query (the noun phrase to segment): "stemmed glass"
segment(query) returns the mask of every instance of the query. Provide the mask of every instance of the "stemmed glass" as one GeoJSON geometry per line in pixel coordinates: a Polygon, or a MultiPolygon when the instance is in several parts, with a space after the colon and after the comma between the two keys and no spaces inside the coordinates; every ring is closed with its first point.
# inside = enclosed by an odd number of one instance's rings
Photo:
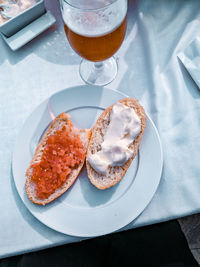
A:
{"type": "Polygon", "coordinates": [[[112,57],[120,47],[125,36],[127,19],[127,0],[60,0],[60,2],[65,32],[71,47],[83,58],[79,69],[82,79],[87,83],[95,85],[104,85],[110,83],[115,77],[117,73],[117,63],[114,57],[112,57]]]}

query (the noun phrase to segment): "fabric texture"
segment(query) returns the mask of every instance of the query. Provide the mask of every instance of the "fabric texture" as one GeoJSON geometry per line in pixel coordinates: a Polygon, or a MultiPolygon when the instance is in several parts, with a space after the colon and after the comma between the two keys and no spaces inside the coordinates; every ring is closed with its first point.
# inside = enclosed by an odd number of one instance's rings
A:
{"type": "MultiPolygon", "coordinates": [[[[122,92],[138,99],[150,115],[157,127],[161,138],[164,156],[164,162],[163,171],[159,187],[151,202],[137,219],[124,228],[128,229],[169,220],[200,212],[200,166],[199,162],[200,154],[200,91],[176,55],[182,51],[199,35],[200,23],[200,0],[175,0],[171,1],[161,0],[129,0],[128,23],[126,38],[117,54],[119,68],[117,77],[108,87],[122,92]]],[[[82,239],[59,233],[47,227],[34,218],[23,204],[16,190],[12,175],[11,164],[13,147],[17,136],[24,122],[35,108],[52,94],[62,89],[83,84],[78,71],[80,58],[69,46],[64,31],[59,8],[59,1],[45,0],[46,8],[51,10],[57,20],[56,27],[50,29],[15,53],[11,51],[0,36],[0,167],[1,171],[0,182],[0,211],[1,215],[0,240],[0,257],[6,257],[68,243],[80,241],[82,239]]]]}

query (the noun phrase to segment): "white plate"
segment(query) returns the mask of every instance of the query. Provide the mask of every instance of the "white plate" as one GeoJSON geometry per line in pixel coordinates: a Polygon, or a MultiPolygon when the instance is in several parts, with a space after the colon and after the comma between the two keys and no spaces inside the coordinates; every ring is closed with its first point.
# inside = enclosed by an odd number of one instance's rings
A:
{"type": "Polygon", "coordinates": [[[160,180],[163,162],[161,145],[157,130],[147,114],[147,125],[138,154],[132,163],[124,178],[116,185],[109,189],[103,190],[99,190],[90,183],[85,169],[84,169],[73,186],[65,193],[55,201],[43,207],[34,204],[28,200],[25,191],[25,172],[28,167],[36,147],[43,133],[50,123],[52,114],[56,116],[63,112],[69,113],[75,126],[82,128],[89,128],[93,126],[97,118],[106,107],[127,96],[119,92],[108,89],[86,85],[67,89],[59,92],[55,94],[36,108],[25,123],[22,130],[17,139],[14,149],[12,164],[14,180],[17,190],[22,200],[31,213],[40,221],[49,227],[55,230],[69,235],[85,237],[103,235],[117,230],[123,227],[132,221],[143,211],[150,201],[156,191],[160,180]]]}

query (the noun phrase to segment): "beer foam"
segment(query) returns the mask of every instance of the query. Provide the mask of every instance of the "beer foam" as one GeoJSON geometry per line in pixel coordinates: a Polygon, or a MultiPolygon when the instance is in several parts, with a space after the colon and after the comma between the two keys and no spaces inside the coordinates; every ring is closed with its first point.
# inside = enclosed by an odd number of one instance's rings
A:
{"type": "Polygon", "coordinates": [[[101,9],[97,11],[93,11],[89,10],[85,11],[84,12],[78,9],[69,6],[64,4],[62,8],[62,12],[64,23],[74,32],[80,35],[90,37],[96,37],[101,36],[113,31],[121,24],[124,19],[126,15],[127,9],[127,5],[126,1],[117,1],[110,6],[111,7],[106,7],[101,9]]]}

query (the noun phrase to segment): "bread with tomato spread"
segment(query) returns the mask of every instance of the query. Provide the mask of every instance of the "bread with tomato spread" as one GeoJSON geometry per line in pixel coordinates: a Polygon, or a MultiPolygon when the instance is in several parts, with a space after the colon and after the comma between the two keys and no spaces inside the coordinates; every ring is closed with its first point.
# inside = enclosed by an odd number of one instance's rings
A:
{"type": "Polygon", "coordinates": [[[105,174],[99,173],[96,169],[92,167],[88,159],[94,154],[99,152],[101,150],[101,146],[104,141],[104,137],[109,124],[110,124],[110,116],[112,111],[113,105],[107,108],[100,116],[91,131],[91,136],[88,147],[86,159],[86,165],[88,176],[92,184],[99,189],[105,189],[115,185],[123,178],[129,167],[131,163],[135,157],[138,151],[142,138],[146,125],[146,117],[145,112],[143,108],[136,99],[132,98],[124,98],[118,102],[134,110],[139,118],[140,122],[139,134],[137,136],[129,146],[130,151],[132,151],[131,156],[122,166],[108,166],[107,173],[105,174]]]}
{"type": "Polygon", "coordinates": [[[29,167],[26,172],[26,182],[25,186],[28,198],[34,203],[40,205],[45,205],[51,202],[60,196],[70,188],[77,178],[84,164],[90,133],[90,130],[86,129],[76,129],[73,125],[68,114],[62,113],[52,121],[37,147],[34,155],[29,167]]]}

